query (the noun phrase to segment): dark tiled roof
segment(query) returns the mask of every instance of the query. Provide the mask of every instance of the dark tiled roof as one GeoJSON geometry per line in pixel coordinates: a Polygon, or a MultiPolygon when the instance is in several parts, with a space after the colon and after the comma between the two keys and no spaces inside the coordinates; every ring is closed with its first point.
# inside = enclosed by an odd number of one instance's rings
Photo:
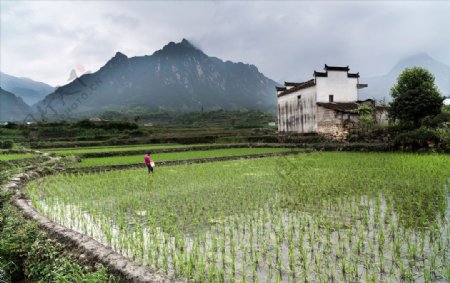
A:
{"type": "Polygon", "coordinates": [[[310,80],[302,83],[297,83],[297,85],[278,94],[277,93],[277,97],[280,97],[287,94],[297,91],[301,89],[303,89],[314,86],[315,84],[315,80],[313,79],[310,80]]]}
{"type": "Polygon", "coordinates": [[[276,87],[276,91],[284,91],[288,88],[284,87],[280,87],[276,86],[275,89],[276,87]]]}
{"type": "Polygon", "coordinates": [[[306,82],[299,82],[301,83],[293,82],[284,82],[284,85],[287,86],[291,86],[295,87],[293,86],[298,86],[303,84],[306,82]]]}
{"type": "Polygon", "coordinates": [[[334,71],[346,71],[347,73],[347,77],[352,78],[359,78],[359,72],[357,73],[348,73],[349,67],[336,67],[325,65],[325,68],[326,72],[320,72],[314,71],[313,77],[326,77],[328,76],[328,72],[329,70],[334,71]]]}
{"type": "Polygon", "coordinates": [[[355,101],[358,103],[367,104],[371,103],[369,104],[375,104],[375,100],[374,100],[370,98],[369,99],[363,100],[359,100],[355,101]]]}
{"type": "Polygon", "coordinates": [[[314,77],[327,77],[328,74],[325,72],[320,72],[314,71],[314,77]]]}
{"type": "Polygon", "coordinates": [[[326,63],[324,69],[326,71],[330,70],[333,71],[347,71],[348,73],[349,69],[350,71],[349,66],[344,67],[336,66],[328,66],[326,63]]]}
{"type": "Polygon", "coordinates": [[[317,102],[317,105],[321,106],[325,108],[330,109],[341,112],[348,113],[357,113],[357,110],[359,106],[359,103],[355,102],[317,102]]]}
{"type": "Polygon", "coordinates": [[[368,87],[368,84],[357,84],[357,88],[360,89],[368,87]]]}
{"type": "Polygon", "coordinates": [[[358,78],[361,76],[359,76],[359,72],[357,73],[350,73],[346,74],[349,76],[347,77],[358,78]]]}
{"type": "Polygon", "coordinates": [[[372,99],[367,99],[363,101],[359,100],[355,102],[317,102],[317,105],[321,106],[325,108],[345,113],[358,113],[358,107],[361,105],[365,104],[369,104],[373,106],[375,106],[375,101],[372,99]]]}

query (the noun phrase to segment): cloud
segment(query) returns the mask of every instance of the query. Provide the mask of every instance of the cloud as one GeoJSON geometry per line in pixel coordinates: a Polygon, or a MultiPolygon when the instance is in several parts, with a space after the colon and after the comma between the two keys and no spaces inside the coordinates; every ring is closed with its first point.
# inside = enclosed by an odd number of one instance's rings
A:
{"type": "Polygon", "coordinates": [[[450,8],[450,2],[375,2],[335,1],[331,2],[289,1],[244,1],[240,2],[222,1],[179,1],[173,2],[137,1],[32,1],[22,2],[0,1],[0,70],[13,75],[26,76],[55,85],[64,83],[71,69],[80,64],[93,71],[97,70],[119,50],[130,57],[152,54],[170,41],[180,41],[183,37],[191,40],[208,55],[218,57],[224,60],[239,61],[256,65],[265,75],[277,81],[310,79],[314,69],[318,70],[325,64],[350,65],[352,71],[360,72],[363,77],[385,73],[399,60],[415,53],[424,52],[445,63],[450,65],[450,36],[448,32],[450,8]]]}
{"type": "Polygon", "coordinates": [[[130,29],[135,28],[139,25],[139,21],[137,18],[133,17],[123,14],[106,14],[104,15],[111,23],[112,24],[117,24],[125,26],[125,27],[130,29]]]}

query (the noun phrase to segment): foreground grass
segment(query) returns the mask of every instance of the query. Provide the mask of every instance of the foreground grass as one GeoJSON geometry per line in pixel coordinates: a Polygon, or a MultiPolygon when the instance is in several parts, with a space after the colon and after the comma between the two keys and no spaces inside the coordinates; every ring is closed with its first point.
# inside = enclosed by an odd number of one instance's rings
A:
{"type": "MultiPolygon", "coordinates": [[[[11,200],[15,192],[6,192],[0,191],[0,282],[89,282],[93,283],[108,282],[118,282],[119,280],[108,274],[107,269],[99,265],[94,269],[83,266],[77,263],[69,254],[65,253],[63,245],[50,239],[48,234],[40,230],[37,224],[33,221],[27,220],[20,211],[11,204],[11,200]]],[[[13,163],[10,161],[0,161],[0,186],[7,182],[13,175],[24,171],[24,167],[41,165],[49,159],[45,157],[39,157],[35,159],[28,159],[22,158],[13,163]]]]}
{"type": "Polygon", "coordinates": [[[267,282],[334,281],[394,282],[405,281],[445,281],[450,279],[448,255],[450,245],[449,172],[450,155],[383,154],[379,153],[315,153],[293,156],[166,167],[159,168],[156,174],[148,176],[144,170],[129,170],[100,173],[50,176],[32,183],[26,190],[36,207],[55,221],[91,236],[125,255],[162,270],[173,276],[187,277],[195,281],[221,282],[238,280],[267,282]]]}
{"type": "MultiPolygon", "coordinates": [[[[195,159],[200,158],[210,158],[217,157],[234,156],[250,154],[270,153],[292,151],[292,149],[286,148],[234,148],[230,149],[219,149],[196,151],[175,152],[152,154],[151,156],[153,161],[158,162],[158,161],[179,160],[195,159]]],[[[88,158],[84,159],[80,162],[73,164],[72,167],[85,167],[100,166],[126,164],[134,164],[143,163],[143,158],[145,151],[141,155],[124,156],[103,157],[93,158],[88,158]]]]}
{"type": "Polygon", "coordinates": [[[18,210],[8,203],[1,205],[0,214],[0,282],[20,282],[26,278],[28,282],[92,282],[90,283],[119,282],[109,275],[106,267],[98,266],[97,270],[90,269],[77,263],[66,254],[64,256],[64,245],[50,239],[46,233],[40,231],[36,223],[25,219],[18,210]]]}

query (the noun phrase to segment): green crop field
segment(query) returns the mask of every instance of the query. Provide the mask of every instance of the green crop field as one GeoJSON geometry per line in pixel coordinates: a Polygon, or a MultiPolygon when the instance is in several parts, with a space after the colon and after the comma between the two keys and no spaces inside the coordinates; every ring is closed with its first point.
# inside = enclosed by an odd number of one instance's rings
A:
{"type": "Polygon", "coordinates": [[[15,154],[0,153],[0,161],[6,161],[15,160],[19,159],[30,158],[38,156],[37,154],[27,153],[13,153],[15,154]]]}
{"type": "Polygon", "coordinates": [[[184,277],[196,282],[400,282],[404,281],[435,282],[446,282],[450,279],[449,170],[450,156],[382,153],[346,153],[334,152],[305,154],[281,157],[162,167],[153,175],[147,175],[145,170],[127,170],[98,173],[52,175],[32,182],[27,186],[26,192],[37,209],[55,221],[92,237],[128,257],[166,273],[173,277],[184,277]]]}
{"type": "MultiPolygon", "coordinates": [[[[203,158],[208,158],[230,156],[235,156],[249,154],[271,153],[280,152],[292,151],[292,149],[286,148],[233,148],[229,149],[219,149],[195,151],[175,152],[151,154],[152,160],[156,162],[164,160],[164,161],[173,160],[181,160],[203,158]]],[[[73,164],[73,167],[81,167],[104,166],[109,165],[132,164],[143,163],[143,158],[145,151],[141,155],[122,156],[103,157],[87,158],[81,160],[83,161],[73,164]]]]}
{"type": "MultiPolygon", "coordinates": [[[[177,148],[190,147],[194,145],[167,144],[149,144],[147,145],[143,144],[138,145],[114,146],[101,146],[91,147],[71,148],[43,149],[41,151],[52,152],[63,155],[74,155],[88,153],[112,152],[116,152],[137,150],[141,150],[144,152],[147,150],[166,148],[177,148]]],[[[193,146],[198,146],[197,144],[193,146]]]]}

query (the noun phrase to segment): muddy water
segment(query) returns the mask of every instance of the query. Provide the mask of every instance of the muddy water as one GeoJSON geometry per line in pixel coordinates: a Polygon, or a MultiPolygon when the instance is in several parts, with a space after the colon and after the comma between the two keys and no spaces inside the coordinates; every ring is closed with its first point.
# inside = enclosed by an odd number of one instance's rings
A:
{"type": "MultiPolygon", "coordinates": [[[[364,282],[372,280],[377,281],[409,281],[424,282],[430,280],[437,282],[447,282],[446,275],[450,250],[449,238],[450,196],[447,196],[447,206],[444,215],[429,227],[418,229],[403,226],[394,208],[381,195],[377,198],[362,197],[353,199],[346,203],[346,199],[335,199],[333,204],[325,203],[320,210],[310,208],[303,211],[276,208],[268,206],[258,211],[245,215],[236,215],[223,219],[211,219],[209,229],[197,234],[169,235],[157,227],[148,227],[138,222],[119,224],[104,216],[94,216],[74,206],[61,204],[56,201],[50,205],[42,202],[34,204],[38,209],[53,220],[74,230],[88,235],[128,257],[150,266],[164,270],[172,276],[189,275],[195,280],[212,276],[218,280],[232,281],[237,280],[267,282],[308,282],[341,281],[364,282]],[[196,266],[194,271],[187,271],[190,262],[196,266]]],[[[146,211],[135,211],[136,216],[145,216],[146,211]]]]}

